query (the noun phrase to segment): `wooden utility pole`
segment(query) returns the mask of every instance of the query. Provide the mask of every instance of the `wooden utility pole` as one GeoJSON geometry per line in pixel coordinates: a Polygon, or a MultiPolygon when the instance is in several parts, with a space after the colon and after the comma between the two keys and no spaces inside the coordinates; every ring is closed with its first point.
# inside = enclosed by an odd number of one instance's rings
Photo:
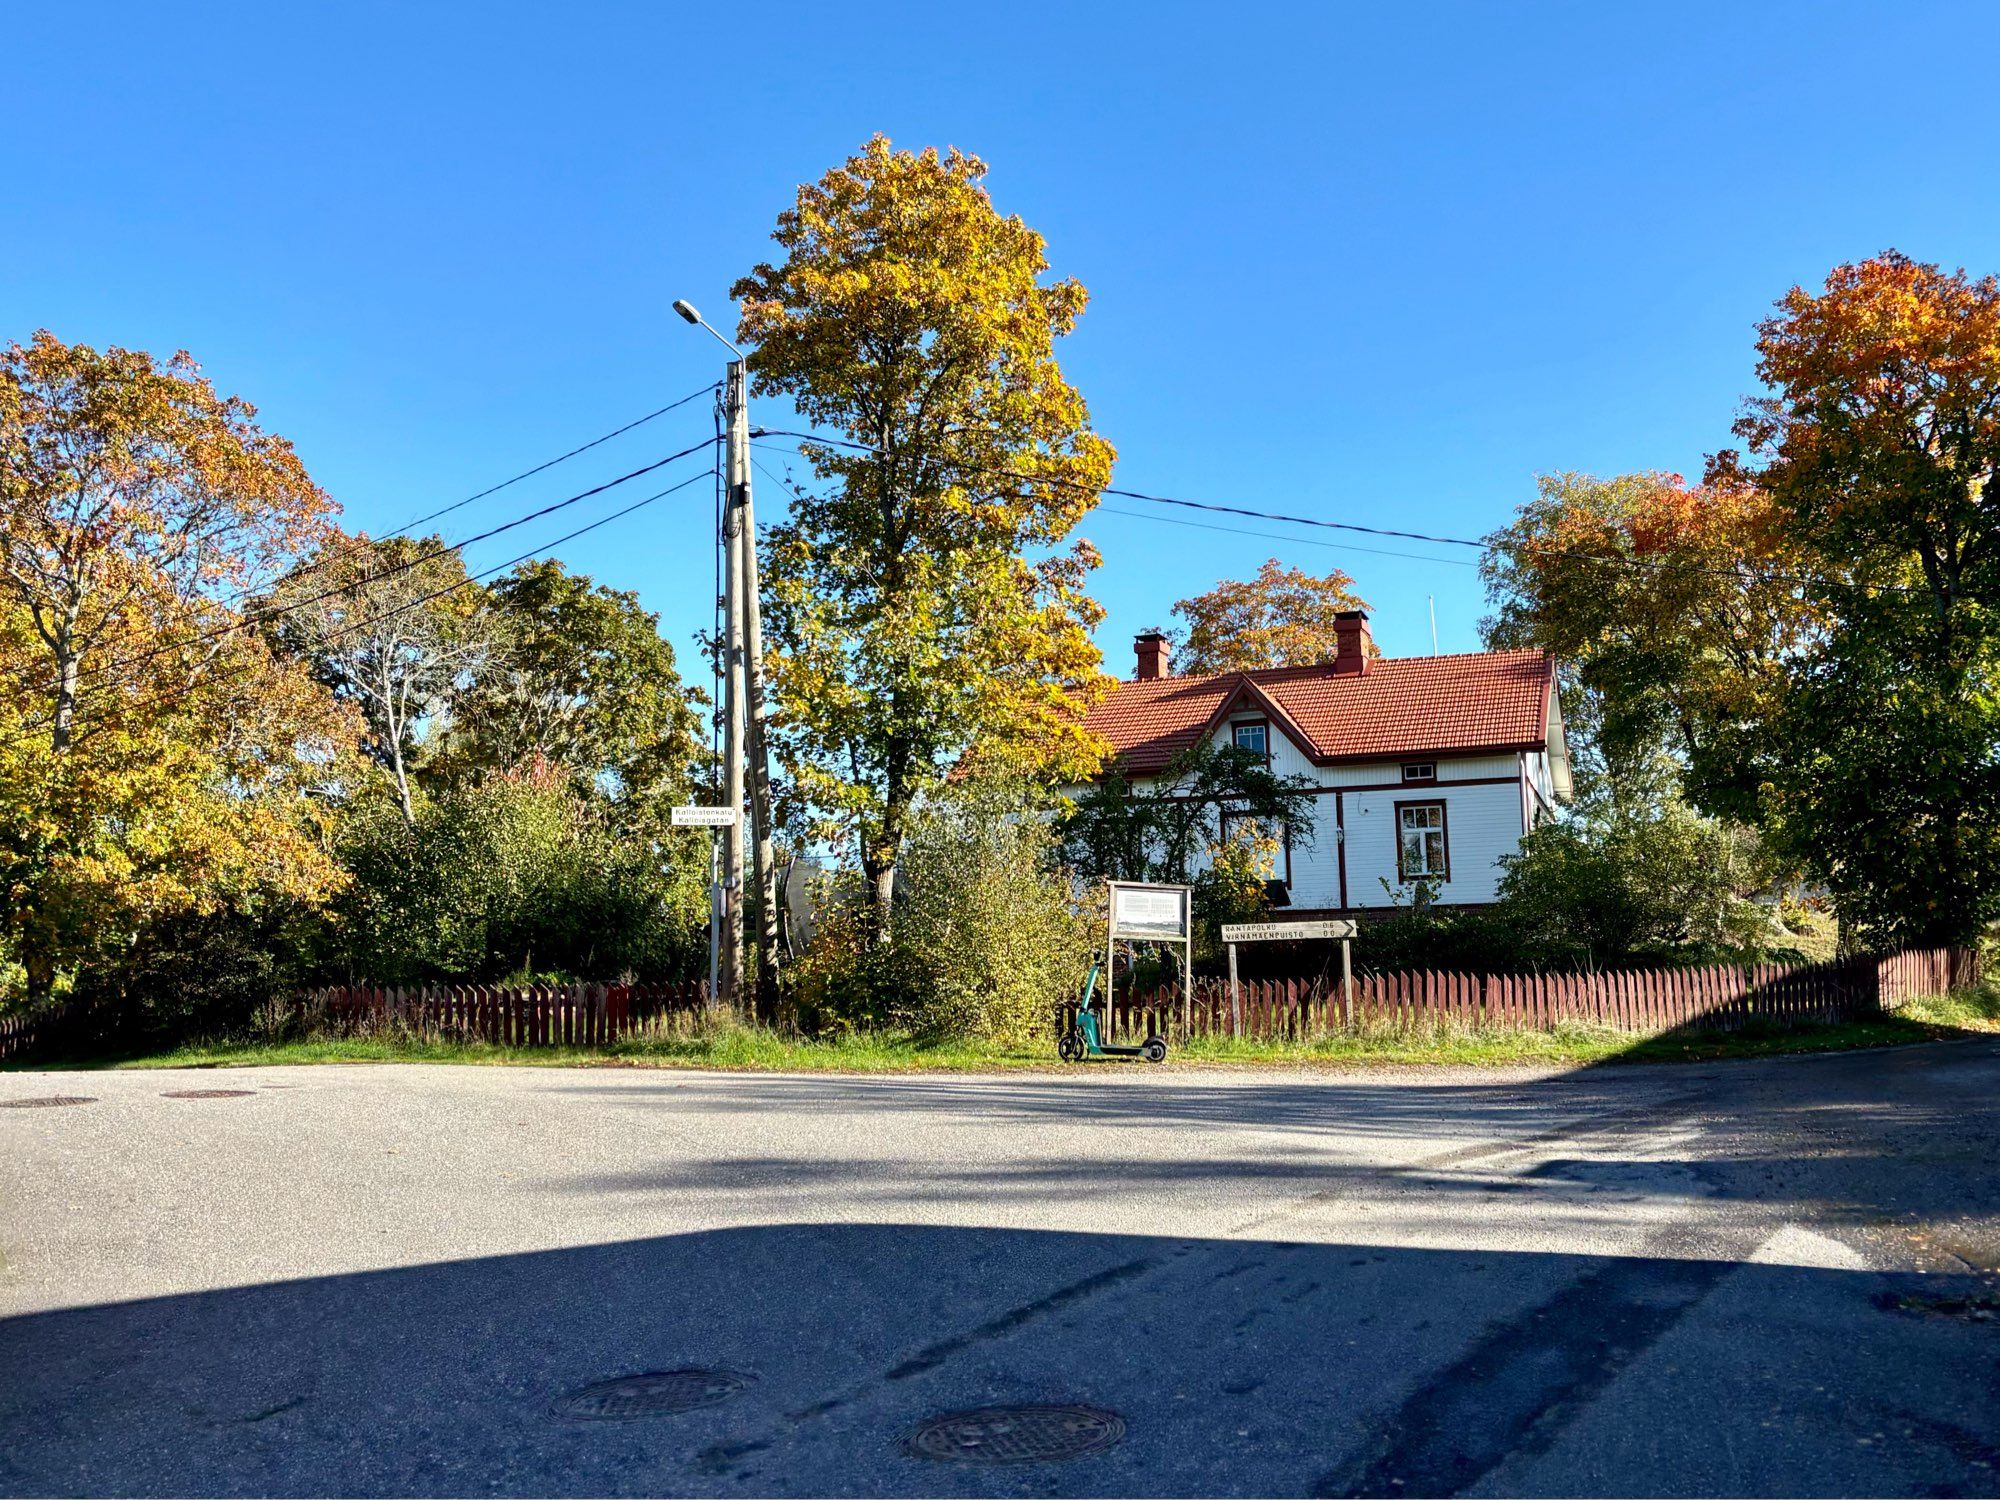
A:
{"type": "Polygon", "coordinates": [[[711,987],[717,1002],[741,1008],[745,965],[743,810],[747,777],[755,825],[752,842],[761,957],[760,988],[768,989],[776,980],[778,918],[772,853],[771,806],[764,729],[761,620],[756,534],[751,492],[746,356],[683,299],[673,302],[674,311],[689,324],[702,328],[730,351],[721,411],[725,420],[726,486],[723,522],[725,631],[724,648],[724,713],[725,803],[731,817],[722,846],[722,934],[718,981],[711,987]]]}
{"type": "MultiPolygon", "coordinates": [[[[751,848],[760,958],[758,992],[767,999],[774,996],[779,962],[779,929],[765,722],[759,568],[751,481],[746,363],[740,358],[729,363],[726,389],[728,502],[736,540],[731,590],[738,601],[743,672],[740,698],[744,736],[740,748],[745,764],[734,767],[739,793],[746,775],[754,827],[751,848]]],[[[738,833],[738,871],[741,875],[742,835],[738,833]]],[[[737,932],[741,944],[742,916],[739,904],[737,932]]]]}
{"type": "Polygon", "coordinates": [[[717,985],[710,1003],[734,1008],[741,1000],[744,963],[743,886],[744,843],[741,814],[745,787],[744,723],[745,661],[742,596],[743,518],[738,504],[736,434],[737,415],[742,406],[741,360],[730,363],[725,405],[728,462],[723,520],[724,570],[724,806],[737,814],[723,833],[721,869],[722,928],[717,985]]]}

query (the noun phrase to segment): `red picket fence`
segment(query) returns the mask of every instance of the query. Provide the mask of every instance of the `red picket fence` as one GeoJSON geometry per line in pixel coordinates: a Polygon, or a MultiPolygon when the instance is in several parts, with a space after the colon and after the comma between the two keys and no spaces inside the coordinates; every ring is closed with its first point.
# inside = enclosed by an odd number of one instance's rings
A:
{"type": "MultiPolygon", "coordinates": [[[[1156,1033],[1171,1039],[1232,1034],[1273,1039],[1322,1035],[1353,1027],[1416,1025],[1445,1019],[1471,1028],[1542,1029],[1569,1020],[1635,1032],[1736,1030],[1748,1025],[1802,1026],[1881,1016],[1909,1000],[1978,984],[1983,970],[1976,950],[1939,948],[1814,966],[1767,965],[1517,976],[1417,971],[1356,975],[1353,1016],[1346,1016],[1339,984],[1288,980],[1245,981],[1239,988],[1240,1028],[1225,980],[1198,980],[1190,1000],[1176,987],[1116,997],[1106,1039],[1130,1044],[1156,1033]]],[[[705,982],[622,985],[351,987],[315,991],[300,1002],[305,1018],[346,1032],[391,1025],[415,1034],[526,1047],[602,1045],[709,1006],[705,982]]],[[[58,1007],[0,1018],[0,1062],[83,1043],[106,1029],[107,1016],[58,1007]]]]}
{"type": "Polygon", "coordinates": [[[598,1046],[647,1029],[666,1018],[694,1014],[707,1009],[707,984],[700,982],[615,985],[588,984],[524,987],[483,986],[426,986],[414,988],[347,987],[317,991],[304,997],[305,1015],[349,1032],[390,1025],[423,1036],[521,1046],[598,1046]]]}
{"type": "Polygon", "coordinates": [[[1262,1039],[1300,1038],[1358,1028],[1449,1022],[1471,1029],[1546,1029],[1568,1020],[1641,1033],[1675,1030],[1730,1031],[1753,1025],[1788,1027],[1879,1017],[1910,999],[1976,984],[1981,977],[1981,959],[1974,949],[1939,949],[1807,966],[1758,965],[1563,974],[1503,975],[1415,971],[1355,975],[1352,1017],[1347,1016],[1339,983],[1274,980],[1241,982],[1234,1005],[1225,979],[1198,979],[1190,998],[1175,986],[1115,999],[1106,1038],[1126,1044],[1155,1033],[1170,1038],[1237,1035],[1262,1039]]]}
{"type": "Polygon", "coordinates": [[[1975,950],[1960,948],[1944,948],[1927,950],[1905,950],[1880,960],[1878,966],[1881,1000],[1885,1008],[1893,1008],[1909,999],[1939,994],[1976,985],[1982,977],[1982,956],[1975,950]]]}
{"type": "Polygon", "coordinates": [[[38,1051],[46,1050],[55,1045],[71,1031],[74,1014],[69,1006],[58,1006],[0,1018],[0,1061],[26,1057],[38,1051]]]}

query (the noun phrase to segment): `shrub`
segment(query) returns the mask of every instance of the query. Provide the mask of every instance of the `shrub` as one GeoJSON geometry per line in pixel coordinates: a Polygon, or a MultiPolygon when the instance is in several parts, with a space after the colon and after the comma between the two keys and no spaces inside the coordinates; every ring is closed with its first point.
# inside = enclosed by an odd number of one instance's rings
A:
{"type": "Polygon", "coordinates": [[[259,1008],[295,995],[308,963],[304,916],[292,908],[281,906],[256,912],[227,908],[213,912],[183,912],[148,923],[115,962],[92,963],[79,974],[73,998],[98,1016],[106,1044],[172,1043],[195,1038],[238,1034],[251,1027],[259,1008]]]}
{"type": "Polygon", "coordinates": [[[812,943],[793,971],[793,994],[802,1027],[820,1033],[894,1024],[933,1039],[976,1038],[1014,1044],[1047,1027],[1055,1005],[1075,996],[1095,948],[1096,921],[1056,856],[1055,835],[1042,817],[1021,812],[1019,796],[995,785],[955,786],[949,798],[920,810],[907,833],[898,873],[890,940],[872,945],[856,876],[833,877],[823,889],[812,943]]]}
{"type": "Polygon", "coordinates": [[[1747,897],[1768,882],[1757,852],[1726,827],[1677,803],[1649,815],[1623,817],[1601,824],[1557,824],[1529,833],[1516,855],[1506,857],[1500,892],[1502,911],[1540,962],[1551,965],[1616,963],[1761,951],[1776,930],[1770,912],[1747,897]]]}
{"type": "Polygon", "coordinates": [[[331,938],[336,964],[356,979],[385,984],[503,980],[518,975],[586,980],[677,976],[695,971],[704,953],[705,898],[699,872],[690,860],[670,865],[661,850],[612,836],[587,800],[558,775],[503,775],[448,791],[421,808],[412,828],[389,806],[357,817],[340,852],[356,878],[336,908],[331,938]]]}
{"type": "Polygon", "coordinates": [[[903,880],[884,977],[891,986],[891,1007],[917,1031],[932,1036],[1018,1042],[1047,1027],[1056,1004],[1075,995],[1094,949],[1094,928],[1078,901],[1069,873],[1057,863],[1054,833],[1042,817],[1005,810],[1019,805],[998,788],[970,787],[922,812],[910,833],[903,857],[903,880]]]}

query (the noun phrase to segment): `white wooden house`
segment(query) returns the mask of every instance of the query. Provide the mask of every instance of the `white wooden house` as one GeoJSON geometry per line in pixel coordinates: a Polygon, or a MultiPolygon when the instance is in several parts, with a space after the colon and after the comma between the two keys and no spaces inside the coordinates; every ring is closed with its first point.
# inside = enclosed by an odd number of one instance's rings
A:
{"type": "Polygon", "coordinates": [[[1571,795],[1571,772],[1550,657],[1534,650],[1401,658],[1375,656],[1365,612],[1340,615],[1336,658],[1324,664],[1176,678],[1169,670],[1167,640],[1153,631],[1137,638],[1138,672],[1093,709],[1087,723],[1111,743],[1119,771],[1141,790],[1190,745],[1204,739],[1257,751],[1277,772],[1311,781],[1317,809],[1310,837],[1278,829],[1282,916],[1314,917],[1386,910],[1426,880],[1443,904],[1473,906],[1495,900],[1503,857],[1571,795]]]}

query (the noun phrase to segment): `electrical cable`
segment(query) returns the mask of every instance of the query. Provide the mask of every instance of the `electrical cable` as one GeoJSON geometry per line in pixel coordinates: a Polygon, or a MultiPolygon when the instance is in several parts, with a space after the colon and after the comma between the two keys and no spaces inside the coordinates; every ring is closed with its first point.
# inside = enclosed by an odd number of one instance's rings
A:
{"type": "MultiPolygon", "coordinates": [[[[431,521],[452,513],[557,466],[677,409],[716,388],[713,382],[683,397],[566,452],[465,498],[419,516],[375,537],[360,536],[345,546],[313,558],[291,569],[283,576],[285,581],[295,581],[365,549],[373,543],[400,537],[431,521]]],[[[238,609],[251,595],[247,592],[222,602],[226,608],[238,609]]]]}
{"type": "Polygon", "coordinates": [[[440,517],[444,516],[576,457],[681,407],[716,388],[715,382],[710,382],[697,390],[582,445],[466,498],[404,523],[386,535],[399,536],[440,517]]]}
{"type": "MultiPolygon", "coordinates": [[[[667,457],[503,523],[457,543],[443,544],[417,554],[359,581],[360,588],[414,569],[449,552],[454,552],[502,534],[624,484],[712,446],[711,438],[667,457]]],[[[141,653],[106,664],[100,675],[105,677],[171,652],[181,651],[253,625],[266,623],[340,593],[350,585],[339,585],[279,607],[249,612],[234,620],[182,640],[166,642],[141,653]]]]}
{"type": "MultiPolygon", "coordinates": [[[[620,519],[690,486],[706,476],[697,473],[667,488],[539,545],[535,548],[395,607],[351,622],[329,633],[319,644],[323,646],[359,629],[381,623],[465,588],[620,519]]],[[[23,743],[49,726],[45,723],[26,726],[27,732],[5,743],[7,748],[23,743]]],[[[175,696],[155,701],[154,708],[171,706],[188,696],[196,685],[191,685],[175,696]]],[[[101,692],[115,684],[100,682],[88,691],[101,692]]],[[[81,702],[85,694],[79,694],[76,702],[81,702]]]]}
{"type": "MultiPolygon", "coordinates": [[[[1462,538],[1258,510],[1253,508],[1167,496],[1113,486],[1093,487],[1057,477],[948,459],[936,460],[967,473],[1006,477],[1024,482],[1143,501],[1149,503],[1309,527],[1470,548],[1485,553],[1506,552],[1506,546],[1489,540],[1462,538]]],[[[1892,583],[1848,584],[1826,579],[1733,566],[1716,566],[1665,559],[1648,559],[1562,548],[1536,549],[1554,556],[1660,572],[1689,572],[1802,586],[1839,586],[1908,594],[1915,592],[1910,586],[1892,583]]],[[[812,444],[842,447],[868,454],[881,454],[884,450],[856,440],[774,429],[759,429],[757,435],[789,438],[812,444]]]]}
{"type": "MultiPolygon", "coordinates": [[[[701,442],[648,464],[600,484],[596,485],[546,505],[486,530],[475,536],[468,536],[464,542],[449,542],[410,557],[352,584],[358,588],[366,588],[410,571],[443,556],[449,552],[459,552],[479,542],[483,542],[546,516],[551,516],[560,510],[565,510],[581,502],[630,482],[688,457],[714,445],[714,438],[705,438],[701,442]]],[[[131,666],[139,666],[169,652],[179,652],[212,640],[218,640],[227,634],[283,618],[288,614],[345,591],[349,584],[338,585],[276,608],[255,611],[195,635],[185,640],[175,640],[125,658],[106,664],[100,673],[100,679],[94,688],[87,688],[72,700],[72,708],[92,692],[97,692],[112,682],[114,675],[131,666]]],[[[17,674],[19,680],[27,679],[17,674]]],[[[557,538],[564,541],[569,538],[557,538]]]]}

